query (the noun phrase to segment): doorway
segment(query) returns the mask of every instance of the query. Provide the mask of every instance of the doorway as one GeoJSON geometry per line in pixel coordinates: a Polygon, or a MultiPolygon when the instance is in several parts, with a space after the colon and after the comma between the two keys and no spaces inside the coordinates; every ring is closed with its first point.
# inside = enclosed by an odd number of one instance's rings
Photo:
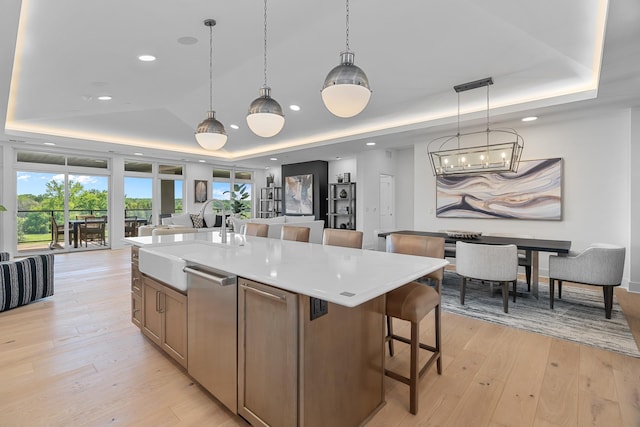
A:
{"type": "Polygon", "coordinates": [[[379,218],[380,230],[392,230],[396,227],[394,210],[395,204],[395,184],[394,186],[395,176],[384,174],[380,174],[379,181],[379,218]]]}

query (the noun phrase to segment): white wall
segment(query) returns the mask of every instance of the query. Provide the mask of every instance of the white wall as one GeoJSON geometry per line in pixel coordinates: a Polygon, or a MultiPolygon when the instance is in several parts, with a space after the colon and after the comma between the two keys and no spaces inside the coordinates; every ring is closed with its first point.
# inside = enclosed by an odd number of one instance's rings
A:
{"type": "Polygon", "coordinates": [[[640,292],[640,219],[640,179],[640,144],[640,108],[635,108],[630,113],[630,152],[628,166],[630,169],[630,229],[629,233],[631,242],[627,254],[627,259],[630,265],[630,273],[629,290],[636,292],[640,292]]]}
{"type": "MultiPolygon", "coordinates": [[[[536,237],[572,241],[572,249],[579,250],[595,242],[605,242],[630,247],[630,167],[629,163],[630,145],[630,115],[628,110],[607,114],[549,124],[545,124],[543,116],[534,126],[525,126],[519,123],[513,125],[524,138],[523,160],[563,157],[563,219],[559,221],[531,221],[519,220],[435,218],[435,182],[427,157],[427,142],[416,144],[414,162],[416,188],[414,202],[415,230],[459,229],[492,232],[529,234],[536,237]]],[[[541,275],[548,274],[548,254],[541,254],[541,275]]],[[[625,284],[629,277],[629,257],[624,271],[625,284]]]]}
{"type": "Polygon", "coordinates": [[[410,197],[422,189],[423,185],[417,185],[414,177],[415,171],[413,160],[415,156],[413,147],[407,149],[395,151],[396,175],[395,185],[396,183],[395,194],[396,204],[394,213],[396,218],[396,229],[401,230],[409,230],[414,228],[415,217],[414,208],[414,201],[415,197],[410,197]]]}

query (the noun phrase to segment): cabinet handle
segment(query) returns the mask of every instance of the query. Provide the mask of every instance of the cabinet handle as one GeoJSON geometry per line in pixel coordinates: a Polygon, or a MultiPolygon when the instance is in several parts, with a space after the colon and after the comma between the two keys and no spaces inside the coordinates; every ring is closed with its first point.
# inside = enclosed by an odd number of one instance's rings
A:
{"type": "Polygon", "coordinates": [[[183,272],[197,276],[209,281],[211,281],[221,286],[235,285],[236,281],[236,276],[228,276],[216,275],[210,272],[208,273],[189,267],[184,267],[183,272]]]}
{"type": "Polygon", "coordinates": [[[160,306],[159,302],[160,296],[160,291],[156,291],[156,312],[160,312],[160,306]]]}
{"type": "Polygon", "coordinates": [[[240,286],[248,291],[251,291],[260,295],[273,299],[278,300],[282,302],[286,302],[286,296],[282,295],[278,295],[265,291],[258,289],[255,288],[245,284],[241,284],[240,286]]]}
{"type": "Polygon", "coordinates": [[[159,301],[160,303],[160,308],[159,312],[163,314],[166,310],[166,294],[161,292],[160,295],[159,301]]]}

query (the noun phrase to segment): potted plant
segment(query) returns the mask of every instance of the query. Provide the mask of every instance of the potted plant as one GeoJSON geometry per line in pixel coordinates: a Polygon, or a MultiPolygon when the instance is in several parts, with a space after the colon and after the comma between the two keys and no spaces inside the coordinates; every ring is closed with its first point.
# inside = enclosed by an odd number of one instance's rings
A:
{"type": "Polygon", "coordinates": [[[340,174],[338,174],[337,177],[337,183],[342,183],[343,181],[343,176],[340,174]]]}
{"type": "Polygon", "coordinates": [[[246,189],[246,184],[234,184],[234,188],[233,191],[226,191],[222,194],[230,193],[230,208],[232,212],[238,216],[240,216],[247,208],[246,204],[243,202],[250,196],[246,189]]]}
{"type": "Polygon", "coordinates": [[[0,205],[0,212],[6,211],[6,208],[2,205],[0,205]]]}
{"type": "Polygon", "coordinates": [[[269,187],[274,185],[274,178],[275,178],[273,173],[269,173],[266,178],[267,186],[269,187]]]}

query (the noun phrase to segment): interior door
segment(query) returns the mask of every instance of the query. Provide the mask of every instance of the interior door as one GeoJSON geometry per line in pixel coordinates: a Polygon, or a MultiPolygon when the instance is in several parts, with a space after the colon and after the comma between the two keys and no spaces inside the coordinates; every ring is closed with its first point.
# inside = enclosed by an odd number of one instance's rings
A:
{"type": "Polygon", "coordinates": [[[394,207],[395,203],[394,184],[394,178],[392,175],[380,174],[379,189],[379,196],[380,204],[379,208],[380,230],[391,230],[395,228],[395,224],[394,207]]]}

